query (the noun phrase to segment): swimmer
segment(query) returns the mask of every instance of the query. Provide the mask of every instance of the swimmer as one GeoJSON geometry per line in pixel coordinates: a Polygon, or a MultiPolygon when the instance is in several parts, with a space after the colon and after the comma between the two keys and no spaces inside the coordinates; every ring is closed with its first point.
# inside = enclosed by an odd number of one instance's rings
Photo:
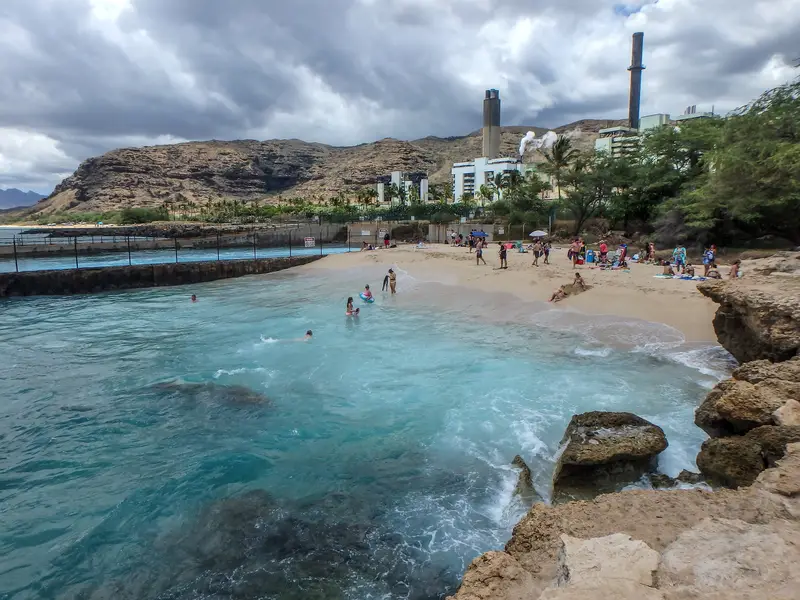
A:
{"type": "Polygon", "coordinates": [[[306,334],[305,335],[303,339],[302,337],[302,341],[308,341],[312,339],[313,335],[313,334],[312,330],[307,330],[306,334]]]}
{"type": "Polygon", "coordinates": [[[197,298],[195,294],[194,293],[191,297],[191,302],[195,303],[196,301],[197,303],[197,298]]]}
{"type": "Polygon", "coordinates": [[[359,312],[360,312],[360,308],[353,308],[353,298],[348,296],[346,307],[346,316],[358,316],[359,312]]]}
{"type": "Polygon", "coordinates": [[[371,299],[372,297],[372,293],[371,293],[369,285],[366,285],[364,290],[363,295],[365,299],[371,299]]]}

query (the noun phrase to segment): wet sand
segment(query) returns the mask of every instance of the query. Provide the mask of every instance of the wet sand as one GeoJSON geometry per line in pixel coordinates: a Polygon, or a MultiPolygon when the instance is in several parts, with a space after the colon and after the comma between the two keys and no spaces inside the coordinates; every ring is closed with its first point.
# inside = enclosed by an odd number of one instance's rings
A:
{"type": "MultiPolygon", "coordinates": [[[[579,272],[591,289],[548,306],[587,315],[608,315],[665,324],[681,332],[685,340],[691,342],[716,342],[712,321],[717,305],[697,291],[695,282],[655,278],[663,269],[657,266],[631,263],[630,271],[602,271],[589,265],[581,265],[574,270],[566,255],[567,247],[553,248],[549,265],[532,266],[533,257],[531,253],[508,252],[508,269],[499,269],[499,246],[495,243],[483,252],[487,265],[476,265],[476,256],[465,248],[455,248],[444,245],[432,245],[425,249],[407,246],[390,249],[327,256],[324,260],[298,268],[306,271],[351,270],[375,273],[393,267],[401,274],[420,280],[490,292],[501,292],[529,302],[546,302],[560,285],[572,282],[575,270],[579,272]]],[[[403,294],[403,276],[398,278],[398,295],[403,294]]],[[[373,289],[379,290],[381,281],[372,280],[373,289]]],[[[483,305],[482,310],[493,310],[493,306],[483,305]]]]}

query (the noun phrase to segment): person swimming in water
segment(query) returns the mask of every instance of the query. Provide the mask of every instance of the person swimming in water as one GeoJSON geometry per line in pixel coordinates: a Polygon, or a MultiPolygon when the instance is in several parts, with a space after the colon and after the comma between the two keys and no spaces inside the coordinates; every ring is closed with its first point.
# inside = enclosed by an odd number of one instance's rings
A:
{"type": "Polygon", "coordinates": [[[353,298],[348,296],[346,307],[346,316],[358,316],[359,312],[360,312],[360,308],[353,308],[353,298]]]}
{"type": "Polygon", "coordinates": [[[312,339],[313,335],[313,334],[312,330],[307,330],[306,334],[305,335],[303,339],[302,337],[302,341],[308,341],[312,339]]]}
{"type": "Polygon", "coordinates": [[[193,303],[197,302],[197,296],[194,294],[192,294],[191,298],[191,302],[193,302],[193,303]]]}

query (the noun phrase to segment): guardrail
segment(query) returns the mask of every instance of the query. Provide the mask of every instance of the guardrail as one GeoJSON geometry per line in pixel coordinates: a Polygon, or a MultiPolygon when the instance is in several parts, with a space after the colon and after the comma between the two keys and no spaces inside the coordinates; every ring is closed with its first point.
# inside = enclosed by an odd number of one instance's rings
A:
{"type": "Polygon", "coordinates": [[[17,244],[17,240],[12,240],[11,248],[0,249],[0,272],[23,272],[28,271],[77,269],[104,266],[116,266],[189,262],[252,259],[318,255],[323,256],[327,252],[346,252],[351,250],[350,238],[339,243],[323,241],[317,237],[290,232],[276,240],[275,236],[254,232],[243,235],[225,235],[219,232],[212,236],[185,238],[153,238],[110,236],[103,242],[81,242],[74,236],[68,244],[58,241],[47,244],[17,244]]]}

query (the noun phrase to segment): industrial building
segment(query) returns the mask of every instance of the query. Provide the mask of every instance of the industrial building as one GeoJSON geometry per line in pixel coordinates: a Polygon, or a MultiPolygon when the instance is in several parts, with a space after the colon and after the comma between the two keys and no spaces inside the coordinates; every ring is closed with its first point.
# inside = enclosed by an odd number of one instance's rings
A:
{"type": "Polygon", "coordinates": [[[389,190],[394,186],[399,190],[404,190],[406,200],[410,199],[413,188],[417,193],[421,203],[427,202],[429,198],[429,185],[427,173],[419,172],[410,172],[394,171],[386,176],[379,177],[377,183],[377,201],[379,205],[391,205],[397,198],[390,198],[389,190]]]}
{"type": "Polygon", "coordinates": [[[645,68],[642,62],[643,56],[643,32],[637,32],[632,35],[632,59],[631,66],[627,68],[630,72],[629,111],[627,126],[618,126],[599,130],[599,136],[595,143],[595,150],[605,152],[614,157],[621,156],[636,149],[640,141],[642,132],[678,122],[698,118],[712,118],[716,116],[713,111],[697,113],[696,106],[687,107],[683,115],[678,116],[671,120],[670,115],[661,113],[649,115],[640,118],[640,101],[642,81],[642,72],[645,68]]]}

